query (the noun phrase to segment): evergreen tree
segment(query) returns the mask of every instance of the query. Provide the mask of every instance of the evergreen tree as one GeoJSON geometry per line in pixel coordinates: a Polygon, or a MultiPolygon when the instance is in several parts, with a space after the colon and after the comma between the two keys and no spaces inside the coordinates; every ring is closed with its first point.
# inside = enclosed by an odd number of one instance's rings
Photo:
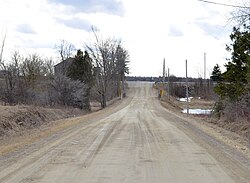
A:
{"type": "Polygon", "coordinates": [[[215,91],[220,97],[225,98],[223,97],[229,98],[230,101],[235,102],[239,101],[241,97],[245,93],[247,89],[246,84],[247,86],[247,77],[249,72],[250,62],[250,27],[245,25],[242,30],[239,28],[234,28],[232,33],[230,37],[233,43],[229,46],[228,45],[226,49],[232,53],[231,61],[229,61],[226,65],[225,63],[226,71],[221,75],[223,76],[223,80],[224,82],[217,85],[215,89],[215,91]]]}
{"type": "Polygon", "coordinates": [[[213,80],[211,81],[220,82],[222,81],[222,74],[220,68],[218,64],[216,64],[213,69],[211,77],[209,77],[213,80]]]}
{"type": "Polygon", "coordinates": [[[125,74],[129,74],[129,69],[128,65],[129,61],[129,55],[126,49],[125,49],[120,45],[119,44],[117,48],[116,61],[116,69],[117,79],[118,85],[117,83],[118,91],[118,96],[121,95],[123,95],[124,94],[119,92],[124,92],[125,87],[124,89],[125,74]],[[121,85],[120,87],[120,82],[122,82],[121,85]]]}
{"type": "Polygon", "coordinates": [[[84,97],[86,99],[83,101],[83,105],[82,108],[89,110],[90,110],[90,92],[91,88],[93,85],[93,69],[92,60],[89,56],[88,52],[86,51],[84,53],[80,50],[77,50],[77,53],[71,65],[68,69],[67,75],[72,79],[74,80],[78,80],[82,82],[86,85],[86,93],[84,97]]]}

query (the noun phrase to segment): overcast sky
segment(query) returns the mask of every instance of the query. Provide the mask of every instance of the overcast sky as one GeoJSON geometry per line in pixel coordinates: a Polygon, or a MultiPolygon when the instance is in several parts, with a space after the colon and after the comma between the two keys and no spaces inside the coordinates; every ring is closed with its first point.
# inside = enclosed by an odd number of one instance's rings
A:
{"type": "MultiPolygon", "coordinates": [[[[230,56],[225,50],[225,45],[230,43],[229,35],[232,29],[232,25],[228,21],[230,12],[233,8],[204,3],[194,0],[84,0],[0,0],[0,41],[7,29],[7,34],[4,58],[6,60],[10,59],[10,53],[14,50],[18,50],[22,53],[27,53],[36,52],[43,56],[52,57],[56,60],[56,56],[54,46],[62,39],[72,43],[78,48],[83,49],[84,43],[90,41],[92,36],[91,31],[91,26],[97,27],[103,35],[108,37],[113,36],[121,39],[124,45],[130,54],[130,69],[131,75],[142,76],[158,76],[162,74],[162,66],[163,58],[166,58],[166,66],[170,68],[171,74],[178,76],[185,76],[185,59],[188,59],[188,75],[194,77],[203,76],[203,60],[205,51],[207,56],[207,77],[216,63],[223,65],[230,56]]],[[[236,3],[236,0],[213,0],[217,2],[232,4],[236,3]]]]}

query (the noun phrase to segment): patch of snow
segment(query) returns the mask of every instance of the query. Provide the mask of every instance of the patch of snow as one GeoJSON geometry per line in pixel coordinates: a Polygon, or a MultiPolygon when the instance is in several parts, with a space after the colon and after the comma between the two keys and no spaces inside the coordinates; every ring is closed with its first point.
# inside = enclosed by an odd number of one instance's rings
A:
{"type": "MultiPolygon", "coordinates": [[[[210,109],[189,109],[189,114],[211,114],[212,110],[210,109]]],[[[182,113],[187,113],[187,109],[184,109],[183,111],[182,109],[182,113]]]]}
{"type": "MultiPolygon", "coordinates": [[[[178,101],[183,102],[187,102],[187,98],[181,98],[177,99],[178,101]]],[[[192,102],[191,101],[193,98],[194,97],[189,97],[188,100],[188,102],[192,102]]]]}

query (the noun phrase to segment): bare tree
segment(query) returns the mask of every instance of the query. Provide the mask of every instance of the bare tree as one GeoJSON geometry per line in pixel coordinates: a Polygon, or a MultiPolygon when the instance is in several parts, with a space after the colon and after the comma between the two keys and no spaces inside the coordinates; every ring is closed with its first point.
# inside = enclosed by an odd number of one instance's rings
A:
{"type": "Polygon", "coordinates": [[[44,61],[43,66],[43,70],[44,76],[46,76],[50,78],[54,75],[54,62],[52,58],[44,58],[43,61],[44,59],[43,63],[44,61]]]}
{"type": "MultiPolygon", "coordinates": [[[[17,80],[15,92],[16,94],[15,99],[17,102],[15,103],[29,104],[42,105],[46,105],[50,104],[49,99],[49,91],[48,93],[49,87],[49,83],[52,78],[53,74],[53,61],[50,59],[43,58],[38,55],[39,54],[34,53],[24,57],[18,56],[18,57],[14,54],[13,58],[20,58],[18,59],[12,59],[15,60],[19,60],[18,64],[15,65],[18,69],[18,73],[16,76],[16,82],[17,80]]],[[[11,72],[8,72],[9,76],[11,72]]]]}
{"type": "Polygon", "coordinates": [[[19,52],[15,51],[12,55],[12,59],[10,63],[6,64],[2,62],[2,67],[5,72],[4,77],[5,84],[3,88],[3,97],[4,101],[12,105],[13,103],[14,105],[17,101],[16,97],[17,97],[17,87],[19,83],[20,69],[21,56],[20,56],[19,52]]]}
{"type": "Polygon", "coordinates": [[[235,10],[232,13],[231,11],[231,16],[230,21],[233,21],[237,26],[248,25],[250,24],[250,2],[248,1],[243,1],[245,2],[239,3],[239,7],[235,10]]]}
{"type": "Polygon", "coordinates": [[[36,81],[40,78],[46,75],[47,74],[47,70],[43,60],[38,54],[34,53],[35,54],[31,54],[24,58],[24,60],[21,66],[21,73],[27,85],[28,86],[34,88],[36,81]]]}
{"type": "Polygon", "coordinates": [[[55,48],[59,55],[60,55],[61,61],[63,61],[72,56],[73,52],[76,50],[74,45],[73,44],[68,42],[65,40],[61,40],[60,43],[55,45],[55,48]]]}
{"type": "Polygon", "coordinates": [[[110,39],[102,39],[98,34],[98,32],[92,28],[95,38],[95,42],[92,44],[86,45],[86,48],[89,52],[93,59],[95,67],[96,67],[95,71],[96,79],[96,85],[95,87],[96,91],[99,95],[99,100],[101,104],[101,107],[104,108],[106,107],[107,96],[107,92],[108,82],[110,82],[110,75],[108,69],[110,62],[109,58],[110,52],[110,47],[114,45],[112,45],[112,40],[110,39]]]}
{"type": "Polygon", "coordinates": [[[64,63],[64,61],[72,56],[74,51],[76,50],[74,45],[73,44],[68,42],[65,40],[61,40],[60,43],[55,45],[55,48],[60,57],[61,61],[63,64],[63,66],[62,71],[65,76],[67,71],[67,65],[65,61],[64,63]]]}
{"type": "Polygon", "coordinates": [[[121,46],[121,41],[113,38],[105,38],[107,39],[102,38],[94,28],[92,28],[93,33],[96,40],[91,44],[87,44],[86,47],[92,58],[95,66],[94,72],[96,79],[95,85],[94,87],[99,97],[98,97],[101,104],[102,108],[106,108],[106,102],[119,95],[119,92],[121,95],[120,83],[123,79],[124,82],[124,76],[127,71],[128,74],[128,69],[127,65],[128,59],[128,54],[126,50],[121,46]]]}

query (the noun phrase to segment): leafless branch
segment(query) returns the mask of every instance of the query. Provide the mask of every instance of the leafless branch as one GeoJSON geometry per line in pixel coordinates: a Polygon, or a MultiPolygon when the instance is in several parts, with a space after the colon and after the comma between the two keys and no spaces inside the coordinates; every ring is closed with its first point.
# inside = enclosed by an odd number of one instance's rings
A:
{"type": "Polygon", "coordinates": [[[7,31],[6,31],[3,37],[3,38],[0,50],[0,64],[2,68],[3,66],[3,55],[5,43],[7,34],[7,31]]]}
{"type": "Polygon", "coordinates": [[[61,40],[60,43],[55,45],[55,48],[59,55],[61,59],[61,61],[63,61],[70,57],[71,56],[72,56],[74,51],[76,50],[74,45],[73,44],[68,42],[65,40],[61,40]]]}

